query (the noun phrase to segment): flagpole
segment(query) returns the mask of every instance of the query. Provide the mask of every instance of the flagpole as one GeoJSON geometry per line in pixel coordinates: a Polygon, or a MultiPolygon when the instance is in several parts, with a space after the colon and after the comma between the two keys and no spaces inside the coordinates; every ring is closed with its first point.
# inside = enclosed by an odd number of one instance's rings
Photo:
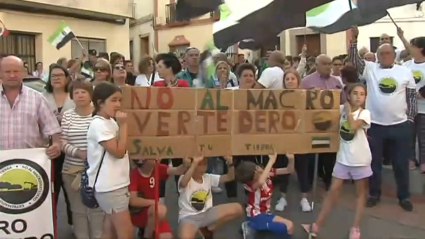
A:
{"type": "Polygon", "coordinates": [[[73,38],[75,39],[81,48],[83,51],[84,49],[84,48],[80,41],[79,41],[77,37],[73,38]]]}
{"type": "Polygon", "coordinates": [[[387,14],[390,19],[394,25],[398,28],[400,28],[398,26],[388,11],[386,11],[387,14]]]}

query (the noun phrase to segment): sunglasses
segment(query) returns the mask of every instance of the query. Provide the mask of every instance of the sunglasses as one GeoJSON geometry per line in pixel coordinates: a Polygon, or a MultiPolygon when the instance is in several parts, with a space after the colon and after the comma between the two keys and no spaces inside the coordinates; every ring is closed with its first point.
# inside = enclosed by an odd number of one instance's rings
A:
{"type": "Polygon", "coordinates": [[[93,70],[95,72],[99,71],[102,72],[106,72],[109,70],[105,67],[94,67],[93,70]]]}
{"type": "Polygon", "coordinates": [[[123,70],[126,68],[122,65],[117,65],[113,68],[116,70],[123,70]]]}

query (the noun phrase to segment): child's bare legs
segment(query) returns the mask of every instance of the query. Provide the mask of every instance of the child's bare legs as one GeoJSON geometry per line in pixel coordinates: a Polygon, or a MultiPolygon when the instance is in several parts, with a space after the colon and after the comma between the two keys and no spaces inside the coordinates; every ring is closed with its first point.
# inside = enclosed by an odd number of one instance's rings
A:
{"type": "Polygon", "coordinates": [[[363,178],[365,179],[362,179],[355,181],[357,196],[357,204],[356,208],[354,221],[353,226],[354,228],[358,228],[360,224],[360,221],[364,211],[366,201],[367,189],[368,182],[368,178],[363,178]]]}
{"type": "Polygon", "coordinates": [[[100,238],[105,239],[111,239],[116,238],[115,231],[113,228],[111,217],[111,215],[106,214],[105,217],[103,224],[102,237],[100,238]]]}
{"type": "Polygon", "coordinates": [[[293,235],[293,231],[294,227],[293,226],[293,222],[287,219],[283,218],[279,216],[275,216],[273,220],[273,222],[281,223],[286,225],[287,231],[289,235],[293,235]]]}
{"type": "MultiPolygon", "coordinates": [[[[332,183],[328,192],[327,193],[323,206],[316,221],[313,225],[312,232],[316,233],[318,232],[320,227],[322,226],[327,215],[331,210],[333,205],[338,198],[341,190],[345,180],[333,177],[332,182],[332,183]]],[[[307,224],[302,226],[307,230],[310,231],[310,225],[307,224]]]]}
{"type": "Polygon", "coordinates": [[[116,212],[112,212],[111,218],[112,220],[113,228],[116,232],[117,239],[124,239],[133,238],[134,228],[132,224],[129,210],[124,210],[126,211],[116,212]]]}
{"type": "MultiPolygon", "coordinates": [[[[208,231],[214,231],[221,226],[227,222],[243,215],[244,212],[241,205],[237,203],[229,203],[216,206],[210,209],[203,213],[196,215],[186,217],[182,219],[179,228],[179,239],[193,239],[197,233],[200,228],[207,227],[208,231]]],[[[208,238],[205,234],[204,236],[208,238]]]]}
{"type": "MultiPolygon", "coordinates": [[[[151,238],[153,234],[155,225],[155,206],[152,206],[148,208],[148,218],[145,229],[144,233],[144,237],[147,238],[151,238]]],[[[164,205],[160,204],[158,204],[158,219],[159,221],[163,220],[166,216],[166,208],[164,205]]]]}
{"type": "Polygon", "coordinates": [[[224,204],[216,206],[215,206],[217,214],[216,216],[216,220],[214,223],[207,226],[208,230],[213,231],[220,227],[224,224],[236,218],[241,217],[244,213],[244,211],[242,207],[239,203],[226,203],[228,204],[224,204]]]}

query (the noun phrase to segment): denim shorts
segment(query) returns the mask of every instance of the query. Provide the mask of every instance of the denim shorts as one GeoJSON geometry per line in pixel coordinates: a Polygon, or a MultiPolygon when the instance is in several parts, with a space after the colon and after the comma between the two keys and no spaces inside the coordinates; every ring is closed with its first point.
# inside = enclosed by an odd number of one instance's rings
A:
{"type": "Polygon", "coordinates": [[[122,187],[124,188],[117,189],[113,191],[107,192],[97,192],[95,193],[95,197],[98,203],[100,208],[107,214],[117,213],[122,212],[128,210],[129,202],[129,194],[128,187],[122,187]]]}
{"type": "Polygon", "coordinates": [[[368,166],[347,166],[340,163],[336,162],[334,167],[332,176],[339,179],[348,180],[358,180],[370,177],[373,173],[370,165],[368,166]]]}

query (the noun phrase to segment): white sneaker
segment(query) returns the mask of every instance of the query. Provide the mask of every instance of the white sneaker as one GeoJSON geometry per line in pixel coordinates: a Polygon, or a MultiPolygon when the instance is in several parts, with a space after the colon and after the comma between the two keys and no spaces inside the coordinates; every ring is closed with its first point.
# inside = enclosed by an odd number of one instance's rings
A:
{"type": "Polygon", "coordinates": [[[211,189],[213,193],[221,193],[223,190],[219,187],[212,187],[212,189],[211,189]]]}
{"type": "Polygon", "coordinates": [[[311,206],[309,202],[306,198],[304,198],[300,201],[300,205],[303,212],[310,212],[312,210],[311,206]]]}
{"type": "Polygon", "coordinates": [[[281,197],[283,198],[280,198],[275,207],[275,210],[280,211],[284,211],[285,207],[287,206],[287,202],[285,198],[281,197]]]}
{"type": "Polygon", "coordinates": [[[246,221],[242,223],[241,227],[242,229],[243,239],[253,239],[255,235],[255,230],[254,230],[251,228],[249,226],[247,221],[246,221]]]}

